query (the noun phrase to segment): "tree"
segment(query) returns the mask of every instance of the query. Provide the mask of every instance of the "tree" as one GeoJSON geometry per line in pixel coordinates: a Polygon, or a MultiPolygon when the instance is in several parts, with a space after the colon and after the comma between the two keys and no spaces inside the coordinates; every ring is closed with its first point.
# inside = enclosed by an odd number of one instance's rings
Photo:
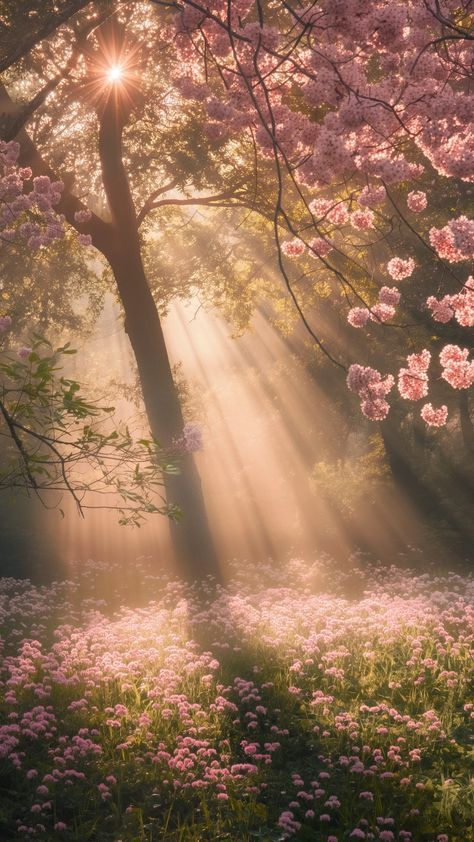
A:
{"type": "MultiPolygon", "coordinates": [[[[173,380],[158,313],[145,278],[142,261],[137,218],[122,158],[122,133],[130,114],[129,104],[119,96],[117,90],[106,82],[106,96],[95,103],[99,117],[99,152],[103,183],[112,219],[108,223],[88,212],[68,190],[64,191],[57,207],[71,223],[86,233],[81,235],[85,243],[88,236],[107,259],[114,275],[125,313],[125,324],[136,358],[145,404],[154,438],[168,448],[182,435],[184,424],[181,409],[173,380]]],[[[185,513],[185,524],[175,527],[175,539],[184,564],[191,564],[202,572],[207,570],[217,571],[199,480],[192,455],[185,452],[182,456],[182,474],[165,477],[169,501],[176,500],[185,513]]],[[[52,172],[42,160],[35,147],[24,133],[20,133],[22,163],[29,161],[35,173],[52,176],[52,172]]],[[[94,57],[90,54],[87,58],[94,67],[94,57]]],[[[115,30],[122,37],[121,27],[115,30]]]]}
{"type": "MultiPolygon", "coordinates": [[[[34,98],[25,98],[14,77],[3,92],[5,137],[17,132],[24,158],[37,174],[54,174],[46,159],[65,169],[74,157],[76,186],[85,192],[91,179],[107,197],[109,219],[90,213],[68,186],[57,208],[100,250],[112,268],[124,309],[126,328],[134,350],[152,433],[166,444],[182,430],[182,416],[169,365],[158,313],[143,269],[141,225],[165,208],[194,206],[247,208],[273,228],[278,266],[288,294],[307,331],[322,352],[347,375],[349,388],[359,396],[363,413],[376,421],[388,414],[387,396],[397,379],[402,400],[424,400],[430,387],[430,348],[412,347],[432,310],[439,333],[449,314],[462,326],[472,324],[472,284],[450,266],[473,255],[473,223],[462,214],[426,231],[421,226],[432,176],[453,182],[462,197],[466,195],[465,183],[472,179],[472,98],[468,86],[472,37],[468,7],[459,2],[364,3],[360,1],[262,4],[251,0],[160,2],[145,3],[89,3],[64,25],[43,41],[41,25],[34,32],[35,50],[25,55],[25,71],[38,89],[34,98]],[[357,363],[334,350],[310,318],[293,280],[292,261],[310,261],[330,279],[354,329],[369,325],[398,334],[395,373],[384,376],[371,365],[357,363]],[[438,294],[409,304],[410,321],[392,321],[403,294],[396,286],[417,272],[413,258],[402,250],[413,234],[439,267],[438,294]],[[59,152],[53,131],[61,116],[61,135],[74,142],[74,120],[85,137],[96,131],[100,169],[86,166],[78,153],[59,152]],[[401,250],[380,266],[380,242],[387,243],[396,218],[401,234],[401,250]],[[35,126],[35,143],[20,126],[28,123],[35,126]],[[51,70],[58,54],[65,55],[59,73],[51,70]],[[61,109],[59,93],[70,109],[61,109]]],[[[176,494],[190,518],[184,555],[201,565],[212,557],[204,503],[195,466],[190,458],[178,486],[172,479],[167,490],[176,494]]],[[[436,375],[452,388],[466,390],[474,381],[474,366],[467,350],[451,341],[440,349],[436,375]]],[[[445,424],[449,408],[425,403],[420,412],[430,426],[445,424]]]]}
{"type": "MultiPolygon", "coordinates": [[[[162,499],[159,506],[156,502],[156,491],[163,485],[162,474],[177,473],[177,468],[155,442],[143,438],[135,441],[128,428],[114,426],[111,416],[112,409],[84,399],[79,383],[60,373],[63,359],[74,352],[67,344],[54,350],[48,341],[35,333],[29,345],[22,345],[14,349],[9,341],[13,322],[11,315],[1,315],[0,320],[0,436],[5,439],[0,468],[0,489],[15,489],[35,495],[46,507],[59,506],[64,493],[72,497],[81,516],[86,508],[118,508],[121,523],[139,525],[145,514],[160,513],[178,519],[180,512],[162,499]]],[[[21,257],[26,239],[31,249],[48,248],[64,236],[63,219],[55,212],[62,186],[45,176],[33,179],[31,170],[17,167],[19,151],[18,143],[0,143],[0,164],[2,171],[0,182],[0,212],[4,222],[1,238],[4,248],[14,246],[14,263],[21,257]]],[[[186,428],[183,440],[175,443],[174,455],[196,443],[196,434],[186,428]]],[[[22,311],[23,320],[31,318],[22,301],[17,298],[13,309],[22,311]]],[[[44,300],[39,314],[39,323],[44,317],[44,300]]],[[[11,294],[2,292],[8,300],[11,294]]]]}

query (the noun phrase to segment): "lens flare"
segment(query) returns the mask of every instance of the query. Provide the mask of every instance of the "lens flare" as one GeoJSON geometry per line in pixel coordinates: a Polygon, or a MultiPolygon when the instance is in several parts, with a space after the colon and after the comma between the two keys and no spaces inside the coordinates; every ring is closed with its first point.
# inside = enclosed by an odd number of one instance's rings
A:
{"type": "Polygon", "coordinates": [[[120,81],[123,76],[123,68],[119,65],[114,65],[108,70],[107,77],[110,82],[115,82],[120,81]]]}

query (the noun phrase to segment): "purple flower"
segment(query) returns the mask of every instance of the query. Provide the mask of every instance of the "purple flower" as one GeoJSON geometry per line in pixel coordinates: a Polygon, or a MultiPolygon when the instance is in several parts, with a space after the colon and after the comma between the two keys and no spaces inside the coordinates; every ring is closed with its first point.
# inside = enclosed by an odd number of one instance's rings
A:
{"type": "Polygon", "coordinates": [[[22,359],[27,359],[32,352],[32,351],[31,347],[25,346],[21,346],[18,351],[18,356],[22,359]]]}

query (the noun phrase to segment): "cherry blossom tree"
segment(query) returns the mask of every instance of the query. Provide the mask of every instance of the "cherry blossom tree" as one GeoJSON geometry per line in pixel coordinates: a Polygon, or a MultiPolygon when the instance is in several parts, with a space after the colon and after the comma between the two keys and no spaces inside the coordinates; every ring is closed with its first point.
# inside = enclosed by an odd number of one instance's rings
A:
{"type": "MultiPolygon", "coordinates": [[[[306,251],[333,271],[349,298],[356,298],[356,306],[349,308],[348,321],[354,328],[364,328],[371,320],[381,326],[393,321],[403,292],[381,284],[376,302],[364,301],[349,272],[341,272],[337,258],[342,254],[368,273],[364,258],[385,233],[386,207],[390,202],[408,228],[415,228],[428,205],[426,190],[406,190],[406,212],[395,204],[393,194],[416,183],[420,187],[432,173],[464,183],[473,180],[472,131],[473,100],[467,85],[472,59],[472,33],[463,25],[465,9],[462,3],[366,4],[354,2],[299,4],[272,4],[271,12],[257,2],[227,4],[193,3],[183,8],[174,25],[186,74],[179,81],[186,97],[203,99],[210,122],[208,131],[232,134],[253,129],[259,154],[273,158],[278,189],[274,218],[280,268],[298,308],[298,302],[290,286],[285,260],[299,259],[306,251]],[[202,56],[212,56],[221,76],[224,96],[218,99],[205,78],[202,56]],[[286,228],[292,239],[282,239],[280,230],[286,228]]],[[[468,260],[474,256],[474,221],[463,215],[449,219],[443,227],[430,229],[425,243],[445,265],[468,260]]],[[[348,387],[359,395],[363,413],[374,420],[382,420],[389,411],[388,395],[396,380],[355,362],[349,366],[348,387]]],[[[458,292],[418,302],[420,309],[428,307],[437,323],[455,318],[465,328],[474,325],[472,278],[455,277],[458,292]]],[[[403,399],[417,401],[428,396],[430,355],[425,347],[398,370],[398,392],[403,399]]],[[[438,355],[441,377],[454,389],[467,389],[474,383],[474,364],[467,348],[448,344],[438,355]]],[[[389,259],[384,270],[397,284],[410,278],[416,269],[413,257],[398,255],[389,259]]],[[[424,403],[420,414],[427,424],[438,426],[449,417],[446,405],[436,410],[424,403]]],[[[331,352],[314,336],[325,354],[331,352]]]]}

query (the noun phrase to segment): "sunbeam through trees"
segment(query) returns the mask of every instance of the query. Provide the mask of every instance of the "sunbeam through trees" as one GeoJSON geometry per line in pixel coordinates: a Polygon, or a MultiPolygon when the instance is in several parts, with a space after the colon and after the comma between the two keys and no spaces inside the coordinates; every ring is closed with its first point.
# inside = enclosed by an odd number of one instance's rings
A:
{"type": "Polygon", "coordinates": [[[473,385],[474,255],[473,11],[469,0],[0,0],[0,838],[113,842],[247,842],[377,840],[403,842],[467,842],[474,839],[472,781],[472,573],[474,469],[473,385]]]}

